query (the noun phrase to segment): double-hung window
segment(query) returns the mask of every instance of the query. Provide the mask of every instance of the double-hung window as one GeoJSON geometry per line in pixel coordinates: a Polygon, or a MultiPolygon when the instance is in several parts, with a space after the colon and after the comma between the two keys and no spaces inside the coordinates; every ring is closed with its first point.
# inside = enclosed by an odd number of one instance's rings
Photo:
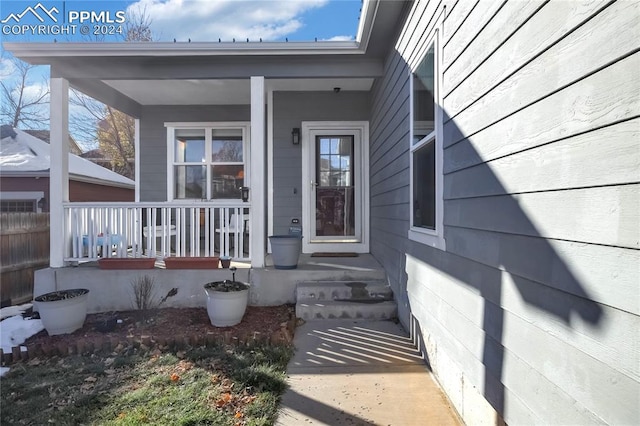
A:
{"type": "Polygon", "coordinates": [[[241,199],[241,188],[248,182],[249,146],[249,123],[167,123],[168,131],[169,179],[168,191],[169,199],[193,199],[208,200],[241,199]]]}
{"type": "Polygon", "coordinates": [[[411,127],[410,138],[411,198],[409,239],[443,249],[444,249],[443,227],[442,172],[442,114],[440,98],[439,56],[437,32],[428,45],[427,50],[413,69],[410,76],[411,127]]]}

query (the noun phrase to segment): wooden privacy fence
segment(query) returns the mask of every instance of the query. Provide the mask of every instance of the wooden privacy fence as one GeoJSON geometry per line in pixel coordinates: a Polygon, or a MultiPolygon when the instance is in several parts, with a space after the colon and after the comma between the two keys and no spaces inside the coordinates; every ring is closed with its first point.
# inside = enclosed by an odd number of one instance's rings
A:
{"type": "Polygon", "coordinates": [[[0,213],[0,297],[2,306],[24,303],[30,301],[33,297],[34,271],[49,266],[49,243],[50,239],[49,228],[50,224],[49,213],[0,213]]]}

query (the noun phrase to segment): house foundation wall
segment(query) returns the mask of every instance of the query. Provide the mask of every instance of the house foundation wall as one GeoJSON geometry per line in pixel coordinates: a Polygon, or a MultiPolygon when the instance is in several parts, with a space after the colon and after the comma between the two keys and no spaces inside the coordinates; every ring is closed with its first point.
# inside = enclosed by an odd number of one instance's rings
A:
{"type": "MultiPolygon", "coordinates": [[[[52,291],[77,288],[86,288],[90,290],[89,301],[89,313],[129,310],[134,309],[132,286],[132,282],[141,277],[148,276],[154,280],[156,296],[161,297],[165,295],[173,288],[178,288],[178,295],[169,298],[162,307],[206,307],[206,298],[203,285],[212,281],[218,281],[232,278],[231,271],[227,269],[192,270],[188,269],[165,269],[156,265],[155,269],[125,270],[108,270],[100,269],[94,264],[87,264],[75,267],[49,268],[38,270],[35,274],[34,297],[52,291]]],[[[267,268],[249,268],[246,263],[237,262],[236,280],[250,283],[249,304],[253,306],[273,306],[296,303],[296,286],[302,282],[327,281],[354,281],[385,280],[386,276],[381,266],[371,255],[363,254],[355,258],[334,259],[317,262],[308,256],[301,254],[297,269],[289,270],[274,269],[271,257],[266,258],[267,268]]]]}
{"type": "MultiPolygon", "coordinates": [[[[131,310],[136,309],[134,299],[132,284],[135,280],[144,277],[149,277],[153,280],[156,299],[163,297],[173,288],[178,288],[178,294],[167,299],[162,307],[206,307],[206,295],[203,287],[207,282],[231,279],[231,273],[228,269],[208,270],[168,270],[159,268],[146,270],[103,270],[96,267],[80,267],[50,268],[37,271],[35,275],[34,297],[52,291],[79,288],[86,288],[90,290],[89,296],[88,313],[131,310]]],[[[250,282],[249,269],[245,268],[236,270],[236,280],[250,282]]]]}

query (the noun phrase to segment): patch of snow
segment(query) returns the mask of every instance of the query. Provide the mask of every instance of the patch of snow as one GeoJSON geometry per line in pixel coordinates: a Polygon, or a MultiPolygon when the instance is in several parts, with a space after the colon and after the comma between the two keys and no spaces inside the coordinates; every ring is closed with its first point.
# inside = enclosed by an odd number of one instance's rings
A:
{"type": "Polygon", "coordinates": [[[11,306],[0,309],[0,319],[2,319],[18,315],[20,315],[34,305],[31,303],[27,303],[22,305],[16,306],[11,306]]]}
{"type": "Polygon", "coordinates": [[[26,340],[28,338],[38,333],[44,329],[41,319],[25,319],[18,315],[0,321],[0,341],[2,349],[6,353],[11,353],[13,347],[22,345],[26,340]]]}
{"type": "MultiPolygon", "coordinates": [[[[15,138],[5,137],[0,142],[0,167],[5,172],[49,171],[50,167],[50,145],[43,141],[19,129],[13,129],[17,134],[15,138]]],[[[83,176],[108,182],[123,184],[134,187],[136,182],[128,178],[105,168],[90,161],[73,154],[69,154],[69,175],[83,176]]]]}
{"type": "MultiPolygon", "coordinates": [[[[42,331],[44,327],[40,319],[24,319],[21,315],[22,310],[28,309],[32,304],[29,303],[24,305],[5,308],[1,310],[3,315],[13,311],[18,313],[0,321],[0,346],[5,353],[11,353],[13,347],[20,346],[21,353],[27,351],[26,347],[22,345],[28,338],[42,331]],[[7,308],[17,308],[12,310],[7,308]]],[[[0,377],[4,376],[10,369],[10,367],[0,367],[0,377]]]]}
{"type": "Polygon", "coordinates": [[[6,171],[10,170],[29,171],[45,171],[49,169],[50,163],[49,155],[41,156],[31,149],[18,138],[14,139],[10,137],[6,137],[0,141],[0,166],[6,171]]]}

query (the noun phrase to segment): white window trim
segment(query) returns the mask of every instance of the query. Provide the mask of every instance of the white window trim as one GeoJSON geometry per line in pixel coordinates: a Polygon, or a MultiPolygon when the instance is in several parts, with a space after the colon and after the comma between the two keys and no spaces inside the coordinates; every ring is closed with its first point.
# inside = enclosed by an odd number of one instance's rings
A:
{"type": "Polygon", "coordinates": [[[409,134],[410,166],[410,201],[408,238],[413,241],[446,251],[446,244],[444,234],[443,159],[443,116],[441,90],[443,81],[441,72],[442,44],[439,39],[441,23],[428,38],[420,55],[417,56],[418,60],[409,70],[410,110],[410,130],[409,134]],[[415,151],[429,143],[435,143],[436,181],[436,207],[435,230],[412,226],[414,207],[413,156],[415,151]],[[435,106],[434,110],[435,118],[434,130],[417,143],[413,144],[414,115],[413,74],[432,45],[434,46],[435,59],[434,63],[435,71],[435,92],[434,96],[435,106]],[[435,142],[429,141],[435,137],[435,142]]]}
{"type": "MultiPolygon", "coordinates": [[[[243,149],[244,179],[246,187],[250,179],[250,159],[250,122],[243,121],[241,122],[167,122],[163,124],[167,129],[167,201],[175,201],[200,202],[205,201],[209,203],[228,203],[229,199],[178,199],[174,197],[174,176],[173,168],[175,165],[175,152],[173,144],[175,140],[175,131],[185,129],[205,130],[205,140],[209,142],[212,138],[212,131],[218,129],[241,129],[242,133],[243,149]]],[[[211,145],[205,142],[205,154],[206,158],[211,158],[211,145]]],[[[207,178],[207,194],[211,194],[211,180],[207,178]]],[[[180,163],[187,165],[195,165],[195,163],[180,163]]],[[[211,161],[206,164],[211,166],[211,161]]],[[[229,164],[238,164],[234,162],[229,164]]]]}

